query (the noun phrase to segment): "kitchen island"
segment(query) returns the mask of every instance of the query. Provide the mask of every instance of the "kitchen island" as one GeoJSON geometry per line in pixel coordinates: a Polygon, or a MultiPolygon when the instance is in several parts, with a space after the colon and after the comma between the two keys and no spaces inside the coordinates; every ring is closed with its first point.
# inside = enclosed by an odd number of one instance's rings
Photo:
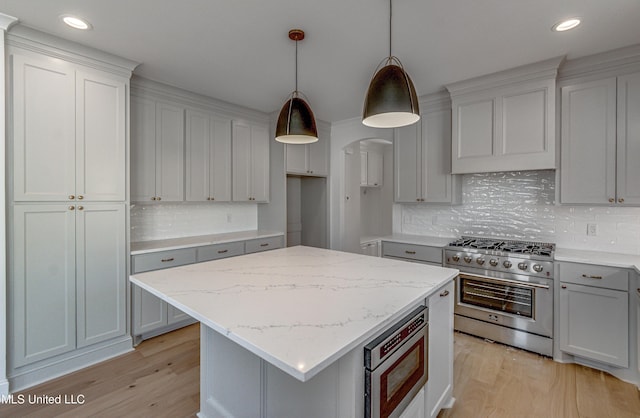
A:
{"type": "MultiPolygon", "coordinates": [[[[168,302],[201,322],[201,417],[234,416],[238,417],[285,416],[363,417],[363,346],[444,287],[451,287],[457,270],[300,246],[139,274],[131,277],[131,282],[168,302]]],[[[430,329],[443,329],[442,324],[432,324],[434,318],[451,318],[444,326],[444,332],[452,336],[452,312],[430,312],[430,329]]],[[[428,385],[441,377],[430,374],[428,385]]],[[[439,399],[440,406],[450,399],[439,399]]],[[[452,397],[449,386],[447,398],[452,397]]]]}

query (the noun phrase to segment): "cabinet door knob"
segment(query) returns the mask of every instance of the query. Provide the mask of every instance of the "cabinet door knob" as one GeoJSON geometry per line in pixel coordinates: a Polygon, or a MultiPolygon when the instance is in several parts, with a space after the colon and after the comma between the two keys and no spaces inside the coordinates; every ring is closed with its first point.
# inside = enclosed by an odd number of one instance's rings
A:
{"type": "Polygon", "coordinates": [[[74,210],[75,208],[75,206],[69,206],[68,210],[69,209],[70,210],[74,210]]]}
{"type": "Polygon", "coordinates": [[[441,294],[440,292],[440,297],[445,297],[449,295],[449,291],[447,290],[443,291],[441,294]]]}
{"type": "Polygon", "coordinates": [[[209,197],[206,198],[207,202],[208,201],[212,199],[209,197]]]}
{"type": "Polygon", "coordinates": [[[562,289],[566,289],[568,287],[566,285],[562,285],[561,287],[562,289]]]}
{"type": "Polygon", "coordinates": [[[157,198],[155,197],[151,197],[151,200],[155,201],[157,198]]]}
{"type": "Polygon", "coordinates": [[[210,200],[213,201],[216,199],[213,197],[211,197],[210,200]]]}
{"type": "Polygon", "coordinates": [[[608,200],[610,203],[614,203],[615,201],[615,199],[614,198],[609,198],[608,200]]]}
{"type": "Polygon", "coordinates": [[[75,196],[73,195],[69,195],[68,199],[69,198],[71,200],[75,199],[75,196]]]}
{"type": "Polygon", "coordinates": [[[619,198],[618,201],[620,203],[624,203],[624,198],[619,198]]]}
{"type": "Polygon", "coordinates": [[[160,201],[161,199],[161,197],[157,197],[157,200],[160,201]]]}
{"type": "Polygon", "coordinates": [[[79,200],[83,200],[83,196],[81,195],[80,195],[76,198],[79,200]]]}
{"type": "Polygon", "coordinates": [[[85,208],[82,206],[78,206],[78,210],[82,210],[85,208]]]}

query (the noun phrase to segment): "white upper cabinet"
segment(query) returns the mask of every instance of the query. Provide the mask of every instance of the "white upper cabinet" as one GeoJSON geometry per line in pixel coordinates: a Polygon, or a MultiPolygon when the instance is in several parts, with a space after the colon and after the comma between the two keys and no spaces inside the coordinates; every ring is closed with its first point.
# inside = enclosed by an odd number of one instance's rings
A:
{"type": "Polygon", "coordinates": [[[561,59],[557,58],[502,72],[452,84],[447,87],[452,97],[452,173],[464,173],[549,169],[556,169],[555,140],[555,79],[561,59]]]}
{"type": "Polygon", "coordinates": [[[451,175],[451,112],[448,100],[438,96],[433,96],[421,105],[422,109],[421,120],[415,124],[396,129],[394,141],[394,193],[395,201],[400,203],[421,202],[457,204],[461,202],[461,176],[451,175]]]}
{"type": "Polygon", "coordinates": [[[207,113],[188,109],[186,113],[186,201],[231,201],[231,120],[220,117],[207,113]]]}
{"type": "Polygon", "coordinates": [[[383,183],[384,167],[383,162],[384,164],[383,150],[378,147],[373,147],[369,146],[363,147],[361,142],[361,186],[368,187],[381,187],[383,183]]]}
{"type": "Polygon", "coordinates": [[[126,186],[126,78],[94,70],[90,72],[79,70],[71,64],[51,58],[12,54],[12,63],[13,154],[14,174],[14,201],[66,201],[80,199],[95,201],[124,201],[126,186]]]}
{"type": "Polygon", "coordinates": [[[310,144],[286,144],[286,169],[287,173],[314,176],[328,176],[329,144],[328,138],[320,131],[318,133],[318,141],[310,144]]]}
{"type": "Polygon", "coordinates": [[[562,86],[560,200],[564,204],[623,204],[636,205],[640,204],[640,168],[636,162],[640,157],[640,128],[635,120],[640,112],[640,73],[583,82],[562,86]]]}
{"type": "Polygon", "coordinates": [[[184,108],[176,105],[141,97],[131,96],[131,103],[131,197],[133,201],[184,201],[184,108]]]}
{"type": "Polygon", "coordinates": [[[266,126],[234,121],[232,132],[232,197],[233,201],[267,202],[269,198],[269,134],[266,126]]]}

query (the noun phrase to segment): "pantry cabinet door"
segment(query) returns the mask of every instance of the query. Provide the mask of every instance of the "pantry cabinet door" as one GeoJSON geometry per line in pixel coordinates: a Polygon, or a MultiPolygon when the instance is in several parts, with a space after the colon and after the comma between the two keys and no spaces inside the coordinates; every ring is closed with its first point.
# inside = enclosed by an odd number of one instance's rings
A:
{"type": "Polygon", "coordinates": [[[84,200],[95,201],[125,201],[126,149],[126,80],[97,73],[76,72],[76,194],[84,200]]]}
{"type": "Polygon", "coordinates": [[[640,163],[639,165],[640,155],[640,72],[629,75],[618,77],[617,114],[618,119],[617,140],[617,195],[618,203],[627,204],[640,204],[640,163]]]}
{"type": "Polygon", "coordinates": [[[124,335],[126,331],[126,270],[125,205],[116,203],[112,204],[90,204],[77,206],[76,221],[77,299],[77,344],[79,348],[124,335]]]}
{"type": "Polygon", "coordinates": [[[14,242],[12,248],[12,272],[9,285],[10,292],[9,305],[11,317],[9,344],[13,359],[13,364],[18,367],[74,350],[76,346],[76,293],[75,280],[76,274],[75,251],[75,207],[64,204],[50,204],[46,205],[14,205],[14,242]]]}
{"type": "Polygon", "coordinates": [[[10,107],[13,113],[13,129],[14,201],[67,201],[71,195],[75,195],[75,88],[73,67],[52,59],[38,59],[15,54],[11,56],[11,85],[12,91],[10,107]]]}
{"type": "Polygon", "coordinates": [[[562,204],[581,203],[605,204],[615,202],[616,191],[616,78],[599,80],[562,87],[561,146],[560,199],[562,204]]]}

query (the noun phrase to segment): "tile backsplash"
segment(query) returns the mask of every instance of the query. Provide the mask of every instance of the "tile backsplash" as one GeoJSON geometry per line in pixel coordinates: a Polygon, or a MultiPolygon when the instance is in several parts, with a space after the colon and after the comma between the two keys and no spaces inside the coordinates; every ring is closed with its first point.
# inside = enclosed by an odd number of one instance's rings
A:
{"type": "Polygon", "coordinates": [[[174,204],[162,204],[146,205],[136,204],[131,206],[131,241],[134,242],[202,235],[252,230],[257,230],[257,205],[250,203],[206,203],[201,204],[193,203],[176,203],[174,204]]]}
{"type": "Polygon", "coordinates": [[[640,254],[640,207],[600,207],[555,205],[555,172],[551,170],[537,171],[468,174],[463,176],[463,204],[458,206],[446,206],[411,204],[394,205],[395,216],[400,222],[400,233],[448,237],[464,235],[501,237],[512,239],[554,242],[560,247],[632,254],[640,254]],[[587,235],[587,224],[596,224],[596,236],[587,235]]]}

